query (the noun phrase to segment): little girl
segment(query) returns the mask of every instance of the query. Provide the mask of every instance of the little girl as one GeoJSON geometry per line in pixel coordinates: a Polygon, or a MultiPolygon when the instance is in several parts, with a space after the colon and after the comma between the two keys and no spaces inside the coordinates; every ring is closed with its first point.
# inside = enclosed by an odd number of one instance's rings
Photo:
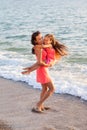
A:
{"type": "Polygon", "coordinates": [[[33,54],[36,50],[37,51],[41,50],[42,53],[43,48],[44,49],[46,53],[44,54],[46,55],[42,55],[42,54],[41,52],[40,58],[40,63],[36,62],[36,63],[29,67],[24,68],[25,71],[22,72],[22,74],[28,74],[33,71],[35,70],[42,65],[44,65],[48,67],[52,66],[56,61],[57,60],[61,58],[62,56],[67,55],[67,49],[65,45],[64,47],[64,45],[59,43],[54,37],[52,34],[49,34],[45,35],[43,42],[45,43],[42,45],[35,45],[32,50],[33,54]]]}

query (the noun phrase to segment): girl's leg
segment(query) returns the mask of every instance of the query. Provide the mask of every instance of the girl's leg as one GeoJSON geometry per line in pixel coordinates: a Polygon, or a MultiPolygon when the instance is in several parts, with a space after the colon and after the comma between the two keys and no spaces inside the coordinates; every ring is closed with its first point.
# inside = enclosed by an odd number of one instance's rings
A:
{"type": "Polygon", "coordinates": [[[35,64],[29,67],[23,69],[26,70],[21,73],[23,74],[31,74],[29,73],[37,69],[40,65],[37,63],[35,63],[35,64]]]}
{"type": "Polygon", "coordinates": [[[23,68],[23,70],[26,70],[20,73],[24,74],[31,74],[29,73],[35,70],[42,65],[48,66],[48,64],[47,64],[43,61],[40,63],[36,62],[36,63],[29,67],[23,68]]]}

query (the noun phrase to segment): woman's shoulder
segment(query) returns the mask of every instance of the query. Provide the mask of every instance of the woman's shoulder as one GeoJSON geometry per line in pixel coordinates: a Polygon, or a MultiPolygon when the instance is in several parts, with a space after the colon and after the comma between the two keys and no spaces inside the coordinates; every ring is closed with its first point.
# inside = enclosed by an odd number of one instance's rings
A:
{"type": "Polygon", "coordinates": [[[35,45],[34,48],[35,54],[37,54],[35,55],[40,54],[41,50],[42,49],[37,46],[39,45],[35,45]]]}
{"type": "Polygon", "coordinates": [[[41,49],[42,47],[42,45],[36,45],[35,44],[34,49],[41,49]]]}

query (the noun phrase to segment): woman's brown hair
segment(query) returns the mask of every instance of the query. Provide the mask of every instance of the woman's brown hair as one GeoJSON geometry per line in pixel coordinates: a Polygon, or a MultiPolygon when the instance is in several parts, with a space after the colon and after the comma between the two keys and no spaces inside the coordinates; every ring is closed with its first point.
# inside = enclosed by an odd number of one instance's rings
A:
{"type": "MultiPolygon", "coordinates": [[[[41,32],[37,31],[33,33],[31,37],[31,44],[35,46],[37,43],[36,42],[36,38],[40,33],[41,32]]],[[[32,54],[35,54],[34,47],[32,49],[32,54]]]]}

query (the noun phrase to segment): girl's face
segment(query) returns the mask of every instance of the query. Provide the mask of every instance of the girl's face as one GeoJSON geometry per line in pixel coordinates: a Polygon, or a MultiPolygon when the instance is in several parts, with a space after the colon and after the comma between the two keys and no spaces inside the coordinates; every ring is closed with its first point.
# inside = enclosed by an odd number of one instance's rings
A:
{"type": "Polygon", "coordinates": [[[49,37],[44,37],[44,41],[43,39],[44,44],[51,44],[51,41],[49,37]]]}

